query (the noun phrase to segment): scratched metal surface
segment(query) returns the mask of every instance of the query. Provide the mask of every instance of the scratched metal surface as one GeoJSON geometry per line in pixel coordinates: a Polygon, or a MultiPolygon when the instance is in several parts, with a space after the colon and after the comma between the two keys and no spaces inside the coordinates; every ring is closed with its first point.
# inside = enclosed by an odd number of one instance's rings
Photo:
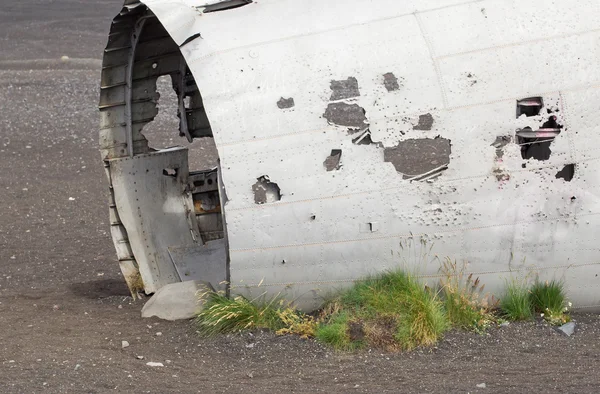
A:
{"type": "MultiPolygon", "coordinates": [[[[509,275],[539,274],[541,278],[564,277],[572,300],[580,306],[600,304],[598,250],[594,229],[598,223],[598,144],[600,140],[596,111],[600,103],[599,82],[600,2],[587,0],[572,8],[570,1],[420,1],[264,0],[238,8],[206,14],[190,0],[145,0],[178,45],[200,32],[200,36],[180,48],[201,90],[219,154],[228,201],[225,206],[230,250],[231,283],[239,292],[280,292],[310,308],[332,289],[367,274],[405,264],[425,275],[436,274],[440,264],[423,264],[412,255],[424,239],[434,255],[468,261],[468,270],[481,274],[489,290],[498,292],[509,275]],[[388,160],[391,151],[410,139],[418,149],[419,143],[440,137],[451,141],[451,155],[423,164],[423,169],[448,164],[435,178],[422,182],[406,180],[416,174],[402,173],[402,165],[388,160]],[[540,128],[551,111],[565,128],[552,143],[549,160],[524,160],[514,138],[516,128],[540,128]],[[281,201],[259,204],[254,201],[253,186],[262,175],[279,186],[281,201]],[[545,104],[541,116],[515,118],[517,99],[541,95],[545,104]],[[342,151],[339,169],[328,171],[324,164],[333,149],[342,151]],[[555,176],[565,165],[576,163],[575,177],[569,182],[555,176]],[[332,81],[345,81],[354,77],[359,85],[340,92],[332,81]],[[513,138],[499,153],[491,144],[501,135],[513,138]],[[352,143],[368,125],[371,143],[352,143]]],[[[415,149],[413,160],[418,161],[428,154],[415,149]]]]}

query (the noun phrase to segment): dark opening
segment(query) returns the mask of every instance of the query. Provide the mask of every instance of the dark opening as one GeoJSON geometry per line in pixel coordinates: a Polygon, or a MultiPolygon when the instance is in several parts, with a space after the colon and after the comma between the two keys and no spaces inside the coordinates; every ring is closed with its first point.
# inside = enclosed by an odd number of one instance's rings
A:
{"type": "Polygon", "coordinates": [[[200,33],[196,33],[186,39],[180,46],[181,47],[182,47],[187,44],[196,39],[201,37],[201,35],[200,33]]]}
{"type": "Polygon", "coordinates": [[[224,238],[224,226],[222,218],[221,203],[219,198],[218,175],[217,169],[194,171],[189,173],[189,178],[190,184],[194,186],[191,191],[194,204],[194,208],[202,241],[206,242],[219,239],[224,238]]]}
{"type": "Polygon", "coordinates": [[[518,118],[524,114],[528,117],[540,115],[539,114],[543,106],[543,102],[542,97],[530,97],[532,98],[527,98],[517,101],[517,110],[516,117],[518,118]]]}
{"type": "Polygon", "coordinates": [[[533,158],[534,159],[543,161],[549,159],[551,154],[550,145],[554,141],[555,137],[559,135],[563,126],[557,123],[557,117],[553,115],[549,117],[547,121],[543,123],[542,127],[538,130],[534,130],[530,127],[526,127],[517,131],[516,136],[516,141],[521,147],[522,158],[526,160],[533,158]]]}
{"type": "Polygon", "coordinates": [[[555,174],[557,175],[555,175],[557,179],[562,179],[568,182],[570,182],[573,178],[575,173],[576,165],[574,164],[569,164],[562,167],[564,168],[555,174]]]}

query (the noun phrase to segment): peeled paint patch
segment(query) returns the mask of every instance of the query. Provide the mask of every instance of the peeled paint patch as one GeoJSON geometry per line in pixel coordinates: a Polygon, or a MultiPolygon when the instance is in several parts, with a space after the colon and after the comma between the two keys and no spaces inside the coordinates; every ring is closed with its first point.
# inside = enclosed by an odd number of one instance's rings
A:
{"type": "Polygon", "coordinates": [[[434,120],[432,115],[429,113],[422,115],[419,116],[419,121],[417,125],[413,126],[413,130],[431,130],[434,120]]]}
{"type": "Polygon", "coordinates": [[[575,164],[569,164],[564,166],[564,168],[555,175],[557,179],[562,179],[568,182],[569,182],[573,179],[575,171],[575,164]]]}
{"type": "Polygon", "coordinates": [[[443,138],[426,139],[411,139],[402,141],[395,147],[385,148],[384,153],[384,162],[389,162],[393,164],[397,172],[402,173],[404,179],[412,178],[440,169],[449,164],[451,151],[451,140],[443,138]]]}
{"type": "Polygon", "coordinates": [[[327,171],[339,170],[341,166],[340,163],[342,152],[342,150],[338,149],[333,149],[330,154],[323,163],[327,171]]]}
{"type": "Polygon", "coordinates": [[[394,91],[399,89],[399,85],[398,80],[393,73],[389,72],[383,75],[384,79],[384,85],[388,92],[394,91]]]}
{"type": "Polygon", "coordinates": [[[512,141],[512,137],[510,136],[498,136],[497,135],[496,140],[490,145],[496,148],[496,157],[498,158],[502,158],[504,153],[503,148],[512,141]]]}
{"type": "Polygon", "coordinates": [[[356,104],[349,104],[341,102],[339,103],[329,103],[323,116],[329,122],[337,125],[350,127],[358,130],[366,126],[366,113],[363,108],[356,104]]]}
{"type": "Polygon", "coordinates": [[[278,185],[274,183],[269,180],[268,176],[265,175],[258,178],[256,183],[252,187],[254,195],[254,200],[256,204],[262,204],[275,202],[281,199],[280,189],[278,185]]]}
{"type": "Polygon", "coordinates": [[[278,108],[280,109],[284,109],[291,108],[295,106],[294,99],[292,98],[285,98],[281,97],[279,101],[277,103],[278,108]]]}
{"type": "Polygon", "coordinates": [[[347,80],[341,80],[337,81],[332,79],[330,86],[332,93],[329,101],[334,101],[338,100],[347,99],[360,96],[357,79],[354,77],[348,77],[347,80]]]}

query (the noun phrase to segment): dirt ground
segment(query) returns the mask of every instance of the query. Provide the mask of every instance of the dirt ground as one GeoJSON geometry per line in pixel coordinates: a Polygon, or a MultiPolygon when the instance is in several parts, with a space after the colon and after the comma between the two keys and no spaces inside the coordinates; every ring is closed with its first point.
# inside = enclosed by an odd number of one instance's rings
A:
{"type": "MultiPolygon", "coordinates": [[[[436,349],[402,354],[384,354],[373,350],[350,355],[333,352],[310,340],[256,333],[205,340],[198,338],[191,322],[167,322],[139,317],[142,302],[132,302],[120,275],[109,233],[106,185],[97,147],[98,123],[97,105],[100,60],[110,21],[120,9],[120,0],[2,0],[0,15],[0,393],[63,392],[130,392],[134,393],[211,392],[464,392],[551,392],[594,393],[600,390],[599,316],[576,314],[577,332],[570,338],[541,323],[517,324],[491,329],[487,335],[449,333],[436,349]],[[148,361],[161,362],[165,367],[147,367],[148,361]],[[131,345],[122,350],[123,340],[131,345]]],[[[159,115],[151,135],[155,146],[179,142],[170,117],[159,115]]],[[[200,143],[194,153],[198,164],[214,161],[209,142],[200,143]]]]}

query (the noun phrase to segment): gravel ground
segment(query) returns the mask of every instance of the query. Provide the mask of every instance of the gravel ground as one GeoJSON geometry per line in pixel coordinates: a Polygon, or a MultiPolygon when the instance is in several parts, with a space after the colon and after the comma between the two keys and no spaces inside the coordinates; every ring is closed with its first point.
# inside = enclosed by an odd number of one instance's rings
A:
{"type": "MultiPolygon", "coordinates": [[[[118,0],[3,0],[0,9],[0,180],[0,366],[0,391],[9,393],[54,392],[154,392],[439,392],[545,392],[592,393],[598,391],[600,318],[593,314],[576,314],[577,333],[570,338],[539,322],[490,329],[487,335],[452,332],[434,349],[403,354],[384,354],[375,350],[346,355],[330,351],[313,341],[259,332],[207,340],[197,338],[191,322],[169,322],[140,318],[141,302],[132,302],[119,272],[109,234],[106,185],[97,147],[97,105],[100,60],[110,21],[121,8],[118,0]],[[146,362],[161,362],[164,367],[147,367],[146,362]],[[122,350],[122,341],[131,344],[122,350]]],[[[156,148],[181,142],[173,128],[173,118],[161,113],[147,135],[156,148]]],[[[211,141],[196,142],[191,161],[197,170],[215,162],[211,141]]],[[[167,91],[167,80],[159,85],[167,91]]]]}

